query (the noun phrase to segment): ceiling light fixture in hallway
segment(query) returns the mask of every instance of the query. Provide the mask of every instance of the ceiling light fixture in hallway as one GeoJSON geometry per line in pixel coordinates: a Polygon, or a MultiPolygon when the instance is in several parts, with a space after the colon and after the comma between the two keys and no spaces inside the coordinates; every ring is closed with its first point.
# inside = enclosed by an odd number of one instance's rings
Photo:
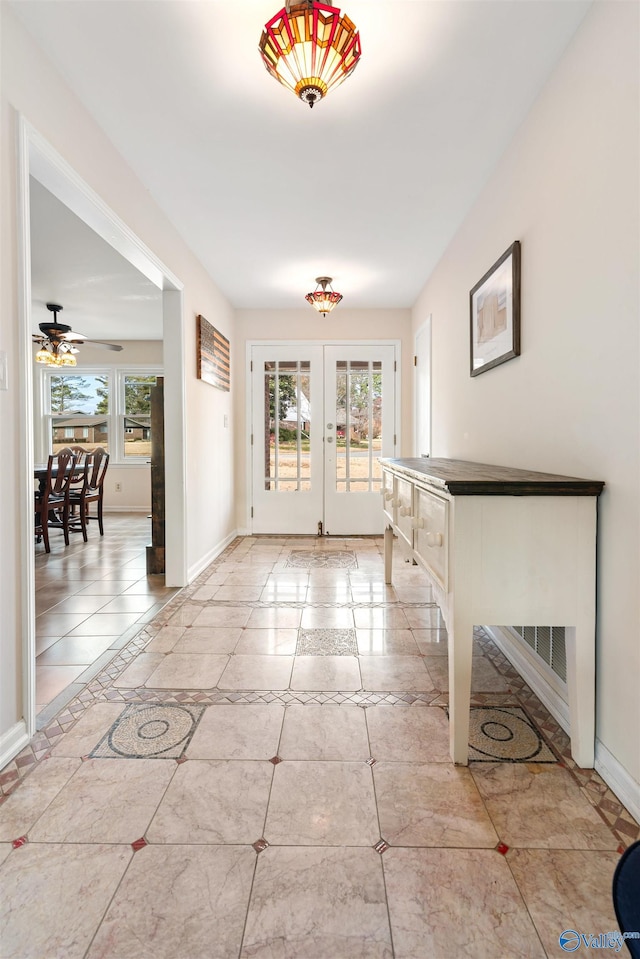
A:
{"type": "Polygon", "coordinates": [[[343,82],[354,70],[361,56],[360,35],[353,22],[331,3],[314,0],[287,0],[285,5],[265,26],[259,44],[260,52],[267,71],[279,82],[287,87],[312,108],[316,102],[324,98],[329,90],[343,82]]]}

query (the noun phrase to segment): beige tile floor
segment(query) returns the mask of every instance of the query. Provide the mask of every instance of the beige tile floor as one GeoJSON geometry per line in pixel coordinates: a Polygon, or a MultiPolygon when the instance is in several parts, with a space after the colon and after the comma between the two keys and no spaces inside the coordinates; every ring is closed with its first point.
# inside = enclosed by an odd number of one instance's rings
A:
{"type": "MultiPolygon", "coordinates": [[[[209,959],[217,957],[447,959],[465,956],[490,959],[563,956],[558,938],[565,928],[596,934],[617,929],[610,897],[611,877],[624,842],[635,838],[633,820],[616,805],[598,777],[571,764],[566,738],[480,630],[476,641],[473,678],[474,703],[520,704],[543,729],[560,762],[450,764],[448,750],[446,631],[422,571],[396,560],[393,589],[384,584],[380,540],[269,539],[237,540],[195,583],[141,623],[119,648],[101,645],[108,661],[0,778],[5,795],[0,808],[0,956],[4,959],[209,959]],[[346,561],[353,552],[357,566],[288,567],[293,550],[346,561]],[[298,638],[315,644],[315,652],[297,656],[298,638]]],[[[145,595],[141,578],[119,578],[121,570],[141,574],[134,555],[121,567],[105,561],[103,578],[88,580],[97,592],[68,591],[81,603],[43,613],[59,653],[50,666],[71,666],[68,650],[94,649],[73,640],[113,635],[84,625],[91,619],[146,614],[114,599],[145,595]]]]}
{"type": "Polygon", "coordinates": [[[47,554],[42,543],[35,545],[36,625],[36,706],[40,726],[77,695],[103,664],[108,663],[119,649],[153,617],[176,591],[164,588],[163,577],[146,575],[146,547],[150,542],[150,520],[141,513],[106,513],[104,522],[105,534],[102,538],[95,523],[90,524],[86,545],[80,535],[72,533],[69,547],[65,547],[61,531],[50,534],[51,552],[47,554]]]}

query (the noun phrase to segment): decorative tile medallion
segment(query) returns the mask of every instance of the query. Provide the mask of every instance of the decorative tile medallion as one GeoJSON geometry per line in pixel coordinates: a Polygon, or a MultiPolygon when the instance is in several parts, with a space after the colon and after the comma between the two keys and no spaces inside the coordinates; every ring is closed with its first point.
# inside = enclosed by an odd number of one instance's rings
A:
{"type": "Polygon", "coordinates": [[[331,568],[348,569],[357,568],[357,561],[355,552],[346,550],[325,551],[319,550],[291,550],[286,563],[287,567],[293,567],[306,569],[325,568],[331,568]]]}
{"type": "Polygon", "coordinates": [[[252,845],[254,849],[258,854],[268,848],[269,844],[264,838],[260,838],[255,842],[252,845]]]}
{"type": "Polygon", "coordinates": [[[558,760],[544,741],[542,737],[522,708],[514,706],[497,707],[481,707],[475,706],[470,709],[469,760],[484,762],[498,761],[507,762],[521,762],[534,761],[540,763],[554,763],[558,760]]]}
{"type": "Polygon", "coordinates": [[[333,655],[358,655],[358,649],[355,629],[345,628],[300,628],[297,642],[296,655],[328,656],[333,655]]]}
{"type": "Polygon", "coordinates": [[[205,707],[200,705],[182,704],[129,704],[90,754],[91,758],[157,758],[176,759],[181,758],[194,733],[205,707]]]}
{"type": "Polygon", "coordinates": [[[373,847],[375,851],[382,855],[389,847],[389,843],[385,839],[381,838],[373,847]]]}

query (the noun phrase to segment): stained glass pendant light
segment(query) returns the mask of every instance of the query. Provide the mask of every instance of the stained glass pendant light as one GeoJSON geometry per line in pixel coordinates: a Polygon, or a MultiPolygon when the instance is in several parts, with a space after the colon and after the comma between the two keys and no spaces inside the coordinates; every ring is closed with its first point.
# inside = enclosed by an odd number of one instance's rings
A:
{"type": "Polygon", "coordinates": [[[315,291],[307,294],[305,298],[318,312],[324,315],[332,311],[342,298],[342,294],[333,291],[331,287],[332,278],[328,277],[317,277],[316,282],[317,286],[315,291]]]}
{"type": "Polygon", "coordinates": [[[265,26],[259,44],[260,52],[267,71],[279,82],[294,92],[300,99],[311,107],[325,96],[329,90],[344,81],[354,70],[361,56],[360,35],[353,22],[330,2],[319,2],[315,0],[287,0],[286,4],[265,26]]]}

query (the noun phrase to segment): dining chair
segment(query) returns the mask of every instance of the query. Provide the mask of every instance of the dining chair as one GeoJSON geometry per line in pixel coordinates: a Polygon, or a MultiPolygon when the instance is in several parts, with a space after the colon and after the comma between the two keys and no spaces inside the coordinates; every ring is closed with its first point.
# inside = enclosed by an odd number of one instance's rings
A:
{"type": "Polygon", "coordinates": [[[90,520],[97,520],[99,524],[100,535],[104,535],[103,522],[103,501],[104,481],[110,457],[104,448],[98,447],[91,454],[87,454],[85,461],[84,480],[80,489],[71,490],[69,501],[69,507],[78,506],[84,540],[87,541],[86,530],[86,523],[90,520]],[[97,503],[97,516],[91,516],[89,512],[90,503],[97,503]]]}
{"type": "Polygon", "coordinates": [[[70,487],[76,466],[76,458],[70,448],[62,448],[57,454],[48,456],[47,473],[42,493],[35,493],[34,499],[35,531],[38,542],[43,539],[46,553],[50,553],[49,529],[54,528],[62,529],[64,537],[65,545],[69,546],[69,497],[70,487]]]}
{"type": "Polygon", "coordinates": [[[84,463],[84,460],[86,456],[90,451],[81,446],[77,445],[72,445],[70,448],[76,457],[76,464],[81,467],[84,463]]]}
{"type": "Polygon", "coordinates": [[[83,504],[83,493],[90,488],[90,483],[92,476],[94,464],[94,453],[82,449],[83,462],[76,465],[72,472],[69,487],[69,506],[67,514],[67,526],[68,532],[81,530],[84,542],[87,542],[87,516],[88,506],[83,504]]]}

